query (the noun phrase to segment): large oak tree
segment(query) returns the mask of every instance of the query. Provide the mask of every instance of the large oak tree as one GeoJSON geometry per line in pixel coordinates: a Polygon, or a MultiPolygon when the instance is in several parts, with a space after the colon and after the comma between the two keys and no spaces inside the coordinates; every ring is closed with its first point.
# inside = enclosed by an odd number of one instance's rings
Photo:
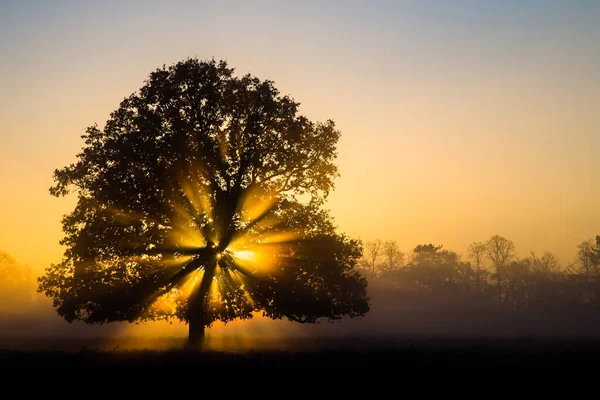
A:
{"type": "Polygon", "coordinates": [[[123,100],[102,129],[95,125],[87,129],[84,146],[75,163],[55,171],[52,195],[61,196],[74,192],[79,197],[75,209],[63,219],[65,255],[60,263],[51,265],[40,280],[39,290],[52,298],[59,314],[68,319],[96,323],[177,318],[189,323],[190,343],[201,343],[205,328],[218,320],[226,322],[238,318],[249,318],[258,311],[271,318],[284,318],[303,323],[363,315],[369,310],[365,279],[354,269],[362,251],[360,242],[339,234],[323,204],[339,171],[334,163],[339,132],[332,121],[314,123],[298,113],[298,102],[279,93],[272,82],[247,75],[238,78],[225,62],[189,59],[153,72],[140,90],[123,100]]]}

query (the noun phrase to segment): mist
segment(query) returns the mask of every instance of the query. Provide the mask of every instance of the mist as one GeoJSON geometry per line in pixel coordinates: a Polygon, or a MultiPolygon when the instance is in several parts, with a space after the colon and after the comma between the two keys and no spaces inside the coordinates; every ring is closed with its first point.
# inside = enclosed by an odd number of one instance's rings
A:
{"type": "Polygon", "coordinates": [[[476,343],[521,340],[590,341],[600,360],[600,237],[598,135],[600,2],[495,2],[460,0],[446,4],[428,1],[177,2],[57,2],[0,4],[0,50],[6,60],[0,69],[0,361],[30,363],[22,353],[64,350],[71,355],[94,349],[155,349],[159,362],[170,349],[200,358],[210,350],[320,350],[336,348],[360,349],[406,349],[411,355],[415,341],[476,343]]]}
{"type": "MultiPolygon", "coordinates": [[[[383,344],[406,340],[437,339],[513,338],[526,337],[564,339],[587,339],[600,337],[600,265],[597,258],[600,247],[600,241],[587,240],[578,245],[576,261],[563,265],[549,252],[522,258],[515,257],[513,247],[505,264],[498,294],[497,273],[489,252],[491,240],[472,243],[468,252],[464,257],[439,245],[423,244],[405,254],[394,241],[373,240],[365,243],[359,269],[367,278],[371,309],[365,317],[303,325],[284,320],[272,320],[255,313],[253,319],[226,323],[216,322],[207,332],[209,346],[216,349],[243,350],[262,348],[316,347],[330,345],[332,340],[344,340],[356,347],[361,341],[373,341],[383,344]]],[[[182,344],[187,334],[187,325],[178,321],[133,323],[123,322],[90,325],[80,322],[69,323],[56,314],[49,299],[37,292],[36,278],[30,267],[21,264],[6,253],[0,253],[0,341],[16,348],[44,348],[57,345],[69,349],[77,348],[88,340],[95,340],[96,346],[128,348],[166,348],[182,344]]]]}

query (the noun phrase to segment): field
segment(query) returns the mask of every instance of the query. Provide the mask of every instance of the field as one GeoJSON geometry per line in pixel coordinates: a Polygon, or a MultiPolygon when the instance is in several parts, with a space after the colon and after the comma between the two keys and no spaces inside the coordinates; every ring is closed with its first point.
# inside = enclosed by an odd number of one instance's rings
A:
{"type": "Polygon", "coordinates": [[[22,340],[6,338],[0,340],[0,365],[5,368],[120,368],[191,367],[202,370],[220,369],[277,370],[284,368],[336,368],[345,370],[382,369],[392,365],[396,368],[423,365],[447,364],[460,365],[468,364],[539,365],[597,364],[600,360],[600,340],[584,340],[520,338],[383,338],[334,338],[236,342],[234,339],[208,343],[206,349],[201,351],[183,350],[184,340],[180,338],[164,338],[151,341],[131,338],[127,342],[103,339],[68,340],[64,339],[38,339],[22,340]]]}

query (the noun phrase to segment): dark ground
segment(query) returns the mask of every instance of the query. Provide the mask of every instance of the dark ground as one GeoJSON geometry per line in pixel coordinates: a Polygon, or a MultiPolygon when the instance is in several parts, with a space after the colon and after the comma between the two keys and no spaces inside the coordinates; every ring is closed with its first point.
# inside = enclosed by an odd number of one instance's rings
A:
{"type": "Polygon", "coordinates": [[[518,338],[479,338],[388,338],[384,339],[368,338],[337,338],[282,340],[277,341],[210,343],[208,349],[201,351],[183,350],[184,340],[180,338],[165,338],[152,341],[131,338],[124,349],[116,341],[104,339],[0,339],[0,368],[42,368],[46,369],[65,368],[146,368],[165,367],[170,368],[191,367],[195,370],[218,370],[227,369],[262,370],[269,369],[275,371],[307,368],[311,370],[333,368],[348,370],[379,369],[441,364],[460,365],[468,364],[481,365],[545,365],[598,364],[600,360],[600,340],[539,339],[530,337],[518,338]]]}

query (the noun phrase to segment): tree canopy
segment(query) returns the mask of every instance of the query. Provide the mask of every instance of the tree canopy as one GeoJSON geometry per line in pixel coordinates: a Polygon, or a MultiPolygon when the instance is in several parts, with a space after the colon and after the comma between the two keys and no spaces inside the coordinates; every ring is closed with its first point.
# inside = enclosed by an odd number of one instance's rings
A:
{"type": "Polygon", "coordinates": [[[55,171],[51,195],[63,196],[74,191],[79,198],[75,209],[63,219],[65,253],[62,262],[50,266],[40,281],[39,290],[52,298],[59,313],[69,321],[80,320],[90,323],[144,319],[177,318],[190,323],[190,337],[197,328],[198,338],[215,320],[228,321],[237,318],[249,318],[257,310],[272,318],[286,318],[303,323],[365,314],[369,310],[365,279],[354,269],[362,250],[360,242],[338,233],[323,203],[338,173],[335,161],[340,134],[333,121],[313,122],[298,113],[299,102],[280,94],[271,81],[247,75],[238,78],[224,61],[189,59],[153,72],[140,90],[123,100],[102,129],[95,124],[84,134],[85,144],[75,163],[55,171]]]}

